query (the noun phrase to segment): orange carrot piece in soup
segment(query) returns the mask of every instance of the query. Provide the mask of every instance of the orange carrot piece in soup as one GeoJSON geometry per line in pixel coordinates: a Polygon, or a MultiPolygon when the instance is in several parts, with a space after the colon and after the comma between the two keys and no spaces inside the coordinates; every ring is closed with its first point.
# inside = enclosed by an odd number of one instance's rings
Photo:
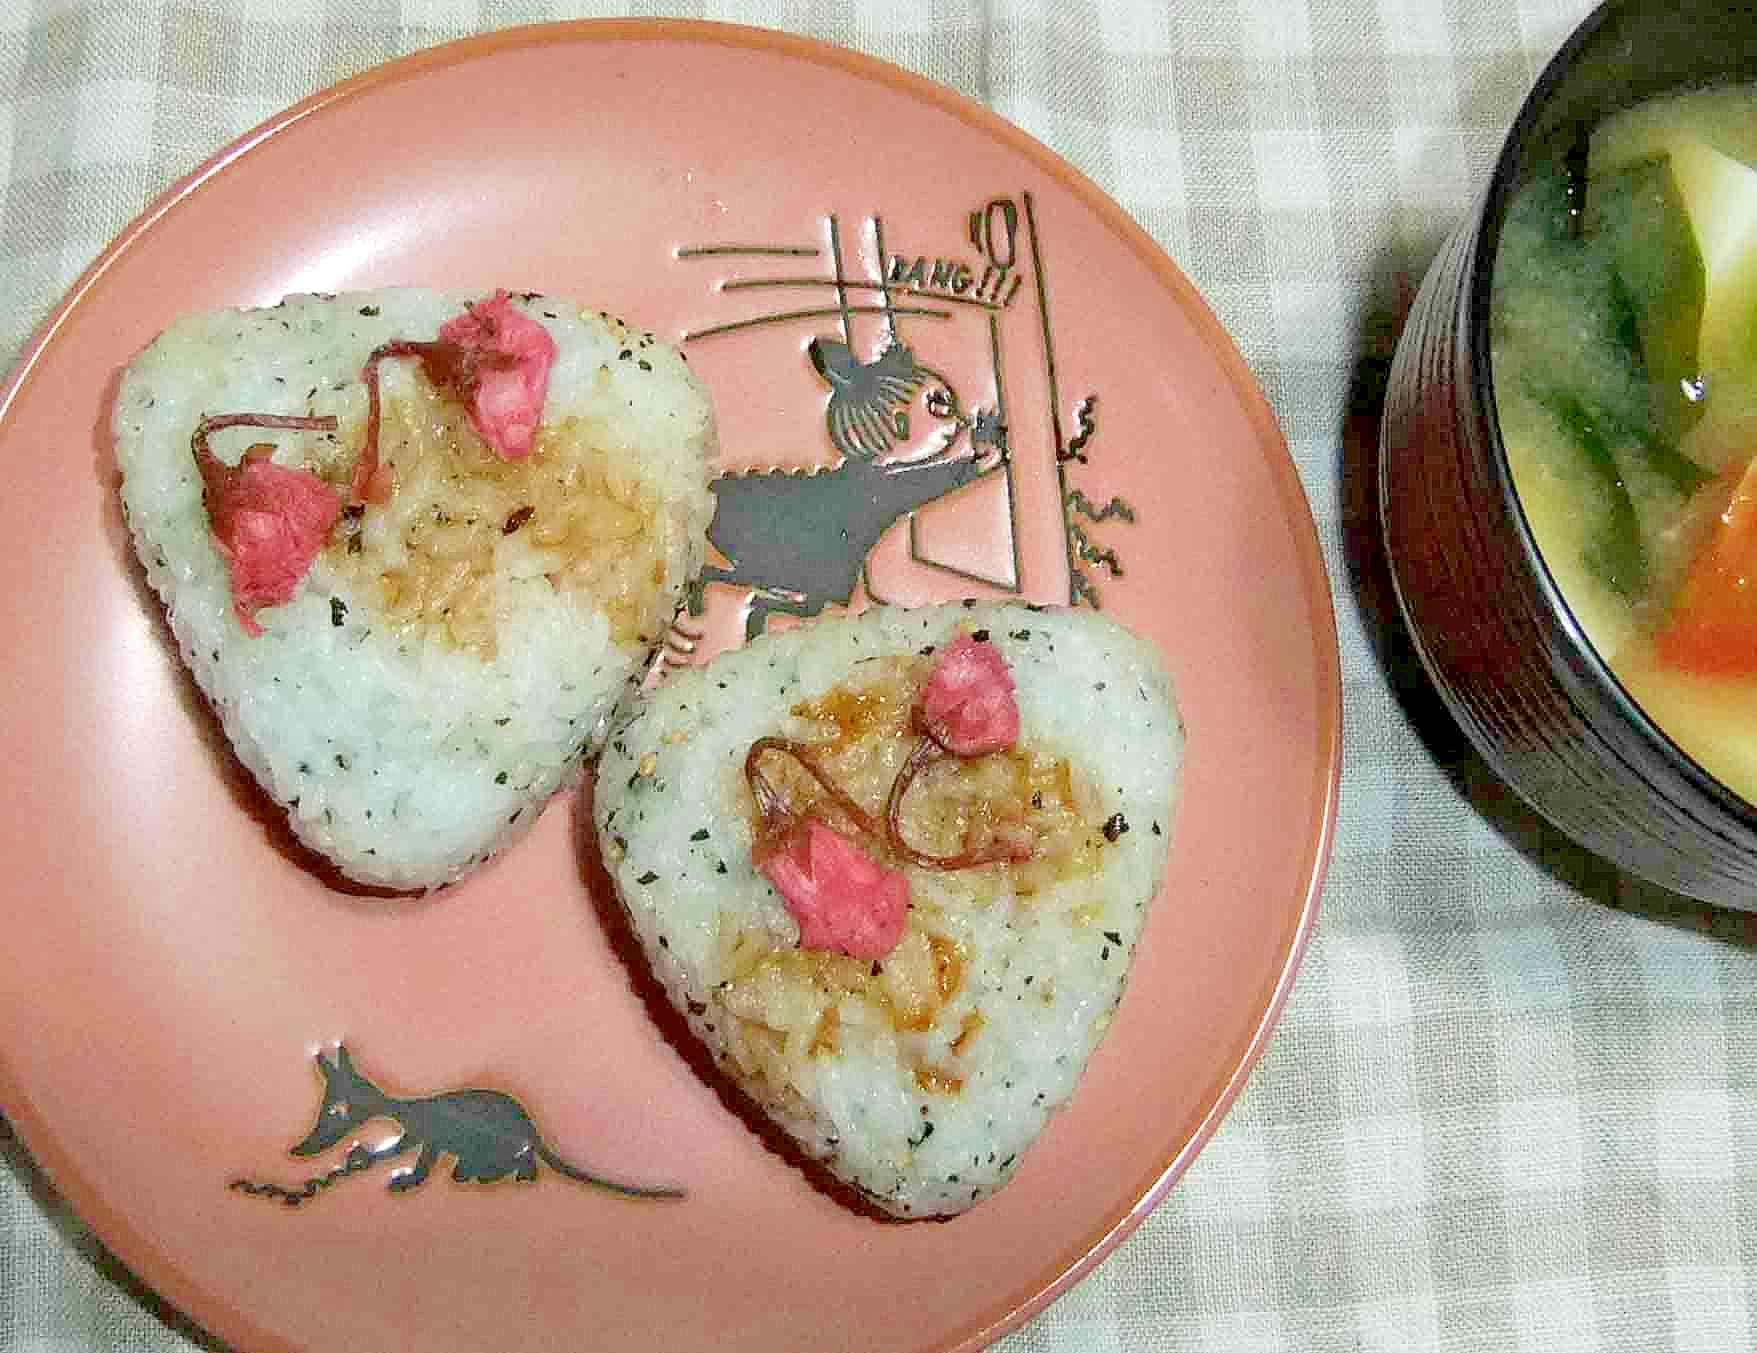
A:
{"type": "Polygon", "coordinates": [[[1702,676],[1757,676],[1757,463],[1754,459],[1722,514],[1712,537],[1695,560],[1654,639],[1661,664],[1702,676]]]}

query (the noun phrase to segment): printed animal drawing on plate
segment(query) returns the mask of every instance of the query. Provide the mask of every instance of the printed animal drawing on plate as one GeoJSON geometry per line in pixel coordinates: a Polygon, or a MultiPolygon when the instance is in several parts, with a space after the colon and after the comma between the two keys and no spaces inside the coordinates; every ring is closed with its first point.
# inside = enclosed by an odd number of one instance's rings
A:
{"type": "Polygon", "coordinates": [[[693,361],[711,364],[733,344],[744,345],[743,362],[771,373],[778,390],[768,407],[822,410],[821,418],[796,418],[784,446],[742,444],[733,425],[714,487],[719,505],[708,535],[714,552],[667,641],[667,662],[691,661],[717,623],[732,642],[761,634],[774,618],[801,619],[876,602],[914,604],[965,595],[1099,605],[1098,575],[1121,576],[1122,560],[1092,529],[1100,522],[1133,523],[1133,510],[1118,499],[1097,505],[1071,480],[1097,430],[1097,396],[1088,394],[1066,411],[1075,434],[1064,437],[1043,253],[1033,201],[1028,194],[995,198],[957,219],[964,231],[951,242],[929,230],[930,249],[898,249],[877,214],[855,229],[829,213],[821,245],[718,243],[679,249],[680,263],[703,268],[717,303],[743,309],[736,317],[696,327],[681,337],[693,361]],[[1049,416],[1012,417],[1007,392],[1019,369],[1050,403],[1049,416]],[[1033,477],[1052,486],[1033,500],[1050,508],[1020,520],[1033,477]]]}

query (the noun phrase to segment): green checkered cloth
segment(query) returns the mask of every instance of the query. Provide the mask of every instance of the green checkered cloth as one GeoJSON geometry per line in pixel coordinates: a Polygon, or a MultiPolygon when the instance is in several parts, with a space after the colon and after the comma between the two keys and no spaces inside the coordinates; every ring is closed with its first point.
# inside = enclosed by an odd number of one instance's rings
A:
{"type": "MultiPolygon", "coordinates": [[[[1338,599],[1347,730],[1341,816],[1323,916],[1280,1030],[1225,1125],[1166,1201],[1089,1279],[999,1346],[1006,1353],[1329,1350],[1741,1350],[1755,1347],[1757,1242],[1757,919],[1721,914],[1631,885],[1536,822],[1468,751],[1388,625],[1389,591],[1370,533],[1376,447],[1370,408],[1400,313],[1443,237],[1472,205],[1516,105],[1545,58],[1590,6],[1583,0],[746,0],[662,11],[792,29],[897,61],[989,105],[1079,164],[1157,237],[1213,304],[1275,405],[1312,502],[1338,599]]],[[[164,185],[247,127],[333,80],[436,41],[537,19],[658,10],[438,0],[152,0],[145,4],[0,0],[0,351],[13,352],[87,261],[164,185]]],[[[133,1282],[72,1217],[9,1136],[0,1141],[0,1350],[187,1350],[205,1337],[133,1282]]]]}

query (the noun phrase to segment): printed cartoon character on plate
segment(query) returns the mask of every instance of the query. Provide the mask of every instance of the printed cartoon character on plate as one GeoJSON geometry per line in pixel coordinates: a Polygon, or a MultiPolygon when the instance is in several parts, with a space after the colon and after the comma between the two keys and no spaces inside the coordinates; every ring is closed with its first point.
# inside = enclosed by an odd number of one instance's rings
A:
{"type": "Polygon", "coordinates": [[[723,270],[711,283],[714,295],[747,304],[803,292],[807,304],[758,310],[684,333],[685,352],[716,389],[748,388],[752,368],[772,375],[772,387],[745,401],[722,401],[723,472],[713,484],[719,504],[709,534],[714,553],[666,641],[666,662],[698,662],[773,625],[873,603],[921,604],[968,596],[1019,597],[1050,603],[1099,603],[1088,564],[1121,574],[1115,551],[1095,546],[1082,523],[1133,517],[1118,500],[1095,509],[1068,479],[1095,430],[1095,396],[1066,411],[1076,434],[1064,437],[1043,255],[1033,201],[1028,194],[993,199],[954,221],[964,229],[899,243],[878,214],[852,230],[834,213],[823,218],[824,244],[708,244],[678,250],[679,261],[723,270]]]}

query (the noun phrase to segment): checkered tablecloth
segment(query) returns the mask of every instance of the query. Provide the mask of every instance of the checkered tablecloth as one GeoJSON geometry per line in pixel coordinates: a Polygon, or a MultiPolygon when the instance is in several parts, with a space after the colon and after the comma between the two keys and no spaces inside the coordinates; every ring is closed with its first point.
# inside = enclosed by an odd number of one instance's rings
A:
{"type": "MultiPolygon", "coordinates": [[[[83,265],[169,180],[259,120],[332,81],[418,47],[491,27],[588,14],[663,12],[788,28],[894,60],[982,100],[1074,161],[1136,216],[1191,276],[1234,336],[1281,418],[1314,509],[1336,593],[1348,724],[1341,814],[1322,918],[1280,1031],[1223,1128],[1165,1203],[1091,1278],[999,1346],[1008,1353],[1144,1350],[1737,1350],[1757,1345],[1757,919],[1712,912],[1623,881],[1535,821],[1467,751],[1397,637],[1369,524],[1376,450],[1371,401],[1403,308],[1442,238],[1470,207],[1522,93],[1588,0],[754,0],[656,7],[475,0],[0,0],[0,353],[13,354],[83,265]]],[[[187,1350],[204,1336],[120,1272],[7,1136],[0,1142],[0,1350],[187,1350]]]]}

